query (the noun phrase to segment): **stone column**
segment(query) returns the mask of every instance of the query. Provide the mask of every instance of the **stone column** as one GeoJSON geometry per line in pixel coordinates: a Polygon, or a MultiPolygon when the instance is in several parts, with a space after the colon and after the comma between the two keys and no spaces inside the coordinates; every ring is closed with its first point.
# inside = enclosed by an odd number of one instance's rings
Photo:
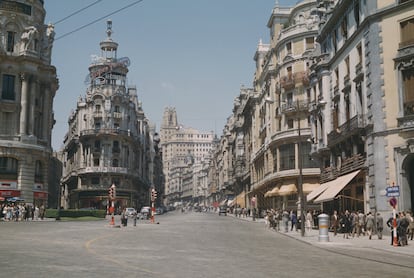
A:
{"type": "Polygon", "coordinates": [[[29,135],[35,135],[34,131],[35,111],[35,100],[37,91],[37,82],[32,76],[31,80],[30,95],[30,100],[28,112],[29,112],[29,120],[28,118],[29,124],[29,129],[28,131],[29,135]]]}
{"type": "Polygon", "coordinates": [[[22,73],[20,76],[22,84],[21,87],[21,102],[20,121],[20,129],[19,133],[22,134],[27,134],[27,113],[28,113],[27,109],[28,89],[28,76],[26,73],[22,73]]]}
{"type": "Polygon", "coordinates": [[[51,130],[51,127],[49,125],[51,121],[50,120],[51,111],[50,102],[50,89],[47,85],[44,89],[43,109],[42,113],[43,117],[43,122],[42,127],[43,125],[42,135],[43,139],[49,141],[50,136],[49,134],[49,130],[51,130]]]}

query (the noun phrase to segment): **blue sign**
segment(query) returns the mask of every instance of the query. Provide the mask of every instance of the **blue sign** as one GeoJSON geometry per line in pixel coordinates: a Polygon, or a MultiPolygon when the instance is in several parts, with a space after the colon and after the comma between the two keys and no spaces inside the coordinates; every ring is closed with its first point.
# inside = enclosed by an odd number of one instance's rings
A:
{"type": "Polygon", "coordinates": [[[386,196],[389,197],[399,197],[400,195],[400,191],[399,186],[389,186],[391,187],[386,187],[386,196]]]}

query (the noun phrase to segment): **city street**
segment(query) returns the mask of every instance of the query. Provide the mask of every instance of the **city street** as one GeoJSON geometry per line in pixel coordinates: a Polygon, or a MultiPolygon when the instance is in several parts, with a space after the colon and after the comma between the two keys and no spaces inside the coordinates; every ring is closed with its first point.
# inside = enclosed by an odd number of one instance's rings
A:
{"type": "Polygon", "coordinates": [[[86,222],[61,222],[49,221],[27,222],[1,222],[0,277],[235,277],[396,277],[412,277],[414,270],[413,257],[369,248],[355,249],[348,247],[342,249],[340,244],[326,248],[308,243],[267,229],[263,222],[244,221],[231,216],[221,216],[211,213],[194,213],[171,212],[156,217],[157,225],[141,221],[134,227],[130,219],[127,227],[115,228],[108,226],[109,220],[86,222]]]}

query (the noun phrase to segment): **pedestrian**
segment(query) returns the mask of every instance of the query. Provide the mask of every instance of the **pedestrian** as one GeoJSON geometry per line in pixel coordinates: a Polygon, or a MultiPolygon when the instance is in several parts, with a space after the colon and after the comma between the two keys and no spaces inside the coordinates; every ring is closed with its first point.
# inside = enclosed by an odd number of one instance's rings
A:
{"type": "Polygon", "coordinates": [[[295,211],[291,211],[290,217],[291,223],[291,231],[292,231],[294,227],[296,232],[297,230],[297,217],[295,213],[293,212],[295,211]]]}
{"type": "Polygon", "coordinates": [[[408,238],[411,240],[413,240],[414,234],[414,223],[413,212],[411,211],[407,213],[407,218],[409,221],[409,223],[407,237],[408,238]]]}
{"type": "Polygon", "coordinates": [[[399,245],[404,246],[408,244],[407,237],[407,230],[409,225],[409,221],[406,216],[405,212],[400,212],[400,219],[399,224],[397,228],[397,232],[399,233],[399,245]]]}
{"type": "Polygon", "coordinates": [[[358,222],[359,220],[358,227],[358,236],[357,234],[358,238],[361,234],[364,235],[365,235],[364,229],[365,225],[365,217],[364,213],[361,212],[363,211],[358,211],[358,222]]]}
{"type": "Polygon", "coordinates": [[[351,212],[351,231],[352,237],[354,237],[356,233],[358,238],[359,236],[360,225],[361,226],[359,219],[359,215],[358,212],[351,212]]]}
{"type": "Polygon", "coordinates": [[[383,218],[379,212],[377,214],[376,221],[377,231],[378,239],[382,240],[383,224],[383,218]]]}
{"type": "Polygon", "coordinates": [[[335,237],[337,234],[337,230],[339,222],[338,215],[337,216],[337,212],[335,209],[334,212],[331,218],[331,228],[334,234],[335,237]]]}
{"type": "Polygon", "coordinates": [[[340,218],[341,230],[343,230],[344,236],[344,238],[348,239],[350,234],[351,227],[351,223],[350,214],[348,210],[346,210],[341,216],[340,218]]]}
{"type": "Polygon", "coordinates": [[[289,218],[289,214],[285,209],[282,214],[282,220],[285,228],[285,232],[288,232],[288,226],[289,218]]]}
{"type": "Polygon", "coordinates": [[[305,225],[307,231],[310,232],[312,230],[313,224],[313,217],[310,211],[308,211],[306,216],[305,225]]]}
{"type": "Polygon", "coordinates": [[[43,220],[45,215],[45,208],[43,204],[42,204],[39,209],[39,215],[41,220],[43,220]]]}
{"type": "Polygon", "coordinates": [[[122,225],[126,227],[127,226],[127,222],[128,218],[127,220],[128,217],[126,213],[126,208],[124,208],[121,214],[121,221],[122,225]]]}
{"type": "Polygon", "coordinates": [[[133,225],[136,226],[137,222],[137,211],[134,211],[133,214],[133,225]]]}
{"type": "MultiPolygon", "coordinates": [[[[394,218],[392,215],[387,221],[386,223],[389,228],[390,228],[391,232],[391,245],[395,244],[394,243],[394,218]]],[[[398,228],[399,218],[397,213],[396,215],[396,219],[395,220],[398,228]]],[[[396,241],[398,244],[399,238],[398,232],[397,231],[396,236],[396,241]]]]}
{"type": "Polygon", "coordinates": [[[367,216],[366,217],[366,224],[365,224],[368,235],[370,241],[372,238],[372,232],[374,228],[375,222],[374,216],[370,213],[372,212],[368,212],[367,216]]]}

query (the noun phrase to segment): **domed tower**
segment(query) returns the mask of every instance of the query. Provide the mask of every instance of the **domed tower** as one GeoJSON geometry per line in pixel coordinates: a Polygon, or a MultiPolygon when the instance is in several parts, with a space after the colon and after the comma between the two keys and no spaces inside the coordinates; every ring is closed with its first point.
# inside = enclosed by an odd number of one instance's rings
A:
{"type": "Polygon", "coordinates": [[[136,87],[126,85],[129,62],[128,58],[117,58],[118,43],[112,40],[112,20],[107,21],[106,39],[100,42],[101,56],[93,56],[86,82],[88,86],[85,97],[78,100],[76,109],[69,118],[69,130],[65,138],[65,166],[63,180],[63,203],[65,207],[76,208],[92,207],[102,209],[106,207],[108,190],[111,185],[115,183],[117,197],[116,208],[143,206],[146,201],[150,180],[149,176],[151,172],[149,168],[151,158],[150,151],[152,144],[149,125],[137,96],[136,87]]]}
{"type": "Polygon", "coordinates": [[[0,7],[0,81],[1,85],[0,100],[0,196],[6,198],[15,197],[38,206],[42,205],[47,206],[49,189],[48,178],[48,169],[52,151],[51,144],[51,133],[54,122],[54,118],[52,109],[53,99],[58,88],[58,80],[56,76],[56,68],[52,66],[50,60],[54,37],[54,26],[44,24],[46,14],[42,0],[21,1],[2,1],[0,7]]]}

